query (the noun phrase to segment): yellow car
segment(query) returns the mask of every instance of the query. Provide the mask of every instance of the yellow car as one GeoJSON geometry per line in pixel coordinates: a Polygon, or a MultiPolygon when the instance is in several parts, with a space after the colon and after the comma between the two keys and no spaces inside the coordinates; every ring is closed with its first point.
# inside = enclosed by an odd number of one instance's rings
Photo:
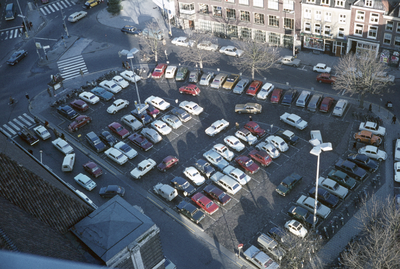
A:
{"type": "Polygon", "coordinates": [[[237,74],[230,74],[223,85],[222,88],[228,90],[232,90],[236,84],[239,80],[240,76],[237,74]]]}
{"type": "Polygon", "coordinates": [[[85,6],[88,10],[89,9],[99,4],[101,2],[98,0],[89,0],[85,2],[85,6]]]}

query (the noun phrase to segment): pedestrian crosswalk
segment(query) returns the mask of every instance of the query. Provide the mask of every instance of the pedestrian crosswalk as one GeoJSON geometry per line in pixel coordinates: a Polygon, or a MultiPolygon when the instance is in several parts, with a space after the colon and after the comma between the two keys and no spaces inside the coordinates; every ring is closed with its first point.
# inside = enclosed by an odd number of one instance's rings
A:
{"type": "Polygon", "coordinates": [[[20,27],[16,28],[3,30],[0,32],[0,40],[6,40],[21,37],[23,32],[22,27],[20,27]]]}
{"type": "Polygon", "coordinates": [[[81,54],[67,59],[58,61],[57,64],[61,74],[61,77],[67,80],[89,73],[87,68],[84,60],[81,54]]]}
{"type": "Polygon", "coordinates": [[[76,5],[76,3],[70,0],[61,0],[63,1],[53,2],[52,2],[46,5],[43,5],[40,9],[41,13],[46,16],[47,15],[51,14],[51,13],[59,11],[60,9],[64,9],[70,7],[74,5],[76,5]]]}
{"type": "Polygon", "coordinates": [[[18,131],[19,131],[25,127],[29,128],[30,127],[35,124],[35,122],[33,118],[24,112],[23,115],[21,115],[5,124],[3,124],[1,128],[0,126],[0,131],[2,132],[9,137],[12,137],[16,135],[18,131]]]}

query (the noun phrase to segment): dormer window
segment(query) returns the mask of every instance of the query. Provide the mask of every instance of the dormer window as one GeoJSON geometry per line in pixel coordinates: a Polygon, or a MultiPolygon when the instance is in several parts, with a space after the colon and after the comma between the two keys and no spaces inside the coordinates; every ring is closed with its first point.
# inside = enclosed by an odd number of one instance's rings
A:
{"type": "Polygon", "coordinates": [[[321,5],[329,5],[330,4],[330,0],[321,0],[321,5]]]}
{"type": "Polygon", "coordinates": [[[365,0],[365,6],[368,7],[372,7],[373,5],[373,0],[365,0]]]}

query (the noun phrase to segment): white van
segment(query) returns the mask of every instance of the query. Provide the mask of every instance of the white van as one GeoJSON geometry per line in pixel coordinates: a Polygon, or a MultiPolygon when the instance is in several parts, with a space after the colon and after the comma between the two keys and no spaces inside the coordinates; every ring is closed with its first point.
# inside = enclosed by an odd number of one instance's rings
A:
{"type": "Polygon", "coordinates": [[[62,165],[62,171],[65,172],[71,172],[73,169],[75,161],[75,153],[71,153],[73,154],[67,154],[64,158],[62,165]]]}
{"type": "Polygon", "coordinates": [[[154,192],[159,195],[161,196],[168,201],[172,201],[178,194],[177,190],[174,188],[168,185],[160,183],[157,183],[153,188],[154,192]]]}
{"type": "Polygon", "coordinates": [[[211,177],[211,180],[222,187],[223,188],[229,193],[233,195],[240,191],[242,187],[238,182],[231,177],[227,175],[225,175],[219,172],[215,172],[211,177]]]}
{"type": "Polygon", "coordinates": [[[76,12],[72,14],[68,17],[68,21],[71,22],[75,22],[81,19],[87,15],[87,12],[83,11],[78,11],[80,12],[76,12]]]}

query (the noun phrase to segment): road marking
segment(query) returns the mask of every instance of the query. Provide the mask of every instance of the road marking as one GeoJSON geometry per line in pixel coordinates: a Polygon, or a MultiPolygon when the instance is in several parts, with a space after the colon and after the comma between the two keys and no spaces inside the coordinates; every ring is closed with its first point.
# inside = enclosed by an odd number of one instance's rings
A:
{"type": "Polygon", "coordinates": [[[31,123],[35,123],[34,119],[25,113],[23,113],[24,116],[31,121],[33,122],[31,123]]]}
{"type": "Polygon", "coordinates": [[[63,1],[59,3],[62,4],[63,8],[68,8],[68,7],[63,1]]]}
{"type": "Polygon", "coordinates": [[[60,2],[55,3],[61,8],[59,9],[64,9],[64,8],[60,3],[60,2]]]}
{"type": "Polygon", "coordinates": [[[15,118],[13,120],[14,122],[22,127],[24,127],[26,126],[15,118]]]}
{"type": "Polygon", "coordinates": [[[2,126],[9,131],[12,135],[15,135],[17,133],[5,124],[2,126]]]}
{"type": "Polygon", "coordinates": [[[3,129],[0,127],[0,131],[2,132],[10,138],[12,137],[10,136],[12,135],[8,134],[8,132],[7,132],[3,129]]]}
{"type": "Polygon", "coordinates": [[[31,123],[26,120],[21,116],[18,116],[19,119],[27,125],[29,126],[32,125],[31,123]]]}
{"type": "Polygon", "coordinates": [[[7,123],[12,126],[12,127],[18,131],[20,130],[20,128],[14,124],[14,123],[10,121],[10,122],[7,123]]]}

